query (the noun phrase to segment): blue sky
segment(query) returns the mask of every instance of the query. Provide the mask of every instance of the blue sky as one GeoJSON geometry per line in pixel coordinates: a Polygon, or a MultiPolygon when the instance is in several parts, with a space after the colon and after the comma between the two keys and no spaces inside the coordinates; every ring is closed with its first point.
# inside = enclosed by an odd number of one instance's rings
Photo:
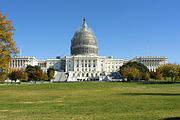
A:
{"type": "Polygon", "coordinates": [[[17,46],[21,51],[21,56],[33,56],[39,59],[55,58],[57,56],[65,56],[70,55],[70,47],[71,39],[76,29],[82,25],[83,19],[85,16],[88,27],[92,28],[98,40],[99,51],[99,55],[104,56],[114,56],[114,58],[121,58],[129,60],[137,56],[168,56],[168,62],[180,64],[180,0],[6,0],[0,0],[0,10],[3,14],[7,14],[8,18],[12,20],[14,25],[17,29],[14,36],[17,46]]]}

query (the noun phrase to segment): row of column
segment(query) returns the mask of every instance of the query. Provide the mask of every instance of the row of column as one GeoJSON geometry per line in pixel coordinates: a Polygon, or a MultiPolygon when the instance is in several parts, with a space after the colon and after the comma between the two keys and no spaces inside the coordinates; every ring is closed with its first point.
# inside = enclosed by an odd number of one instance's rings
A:
{"type": "Polygon", "coordinates": [[[28,61],[29,60],[12,60],[12,67],[15,68],[19,68],[24,66],[24,64],[25,66],[28,61]]]}

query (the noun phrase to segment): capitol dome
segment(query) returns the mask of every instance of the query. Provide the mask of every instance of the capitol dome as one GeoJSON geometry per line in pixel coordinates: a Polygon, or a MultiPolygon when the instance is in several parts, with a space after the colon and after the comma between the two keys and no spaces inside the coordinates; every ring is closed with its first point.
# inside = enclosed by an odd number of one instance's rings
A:
{"type": "Polygon", "coordinates": [[[82,28],[77,29],[71,41],[71,55],[93,55],[98,56],[98,50],[97,41],[95,36],[93,32],[90,28],[88,28],[86,23],[85,20],[85,18],[83,23],[82,28]]]}

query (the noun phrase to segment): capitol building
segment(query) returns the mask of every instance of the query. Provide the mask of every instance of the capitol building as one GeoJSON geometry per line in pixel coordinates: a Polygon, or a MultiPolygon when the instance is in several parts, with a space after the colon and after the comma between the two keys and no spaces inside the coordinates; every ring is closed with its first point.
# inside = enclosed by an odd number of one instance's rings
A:
{"type": "Polygon", "coordinates": [[[28,65],[32,65],[33,66],[37,65],[41,67],[44,71],[51,67],[55,69],[55,71],[56,69],[54,82],[71,81],[101,81],[108,80],[119,79],[121,78],[118,72],[121,66],[129,61],[134,61],[139,62],[145,65],[151,71],[155,71],[158,67],[167,63],[167,57],[153,57],[149,56],[145,57],[137,57],[131,60],[115,59],[111,56],[107,58],[104,56],[99,56],[98,51],[99,53],[98,43],[95,35],[93,31],[89,28],[87,26],[85,19],[84,20],[81,28],[77,29],[71,41],[71,55],[69,56],[65,56],[65,58],[61,58],[57,56],[56,59],[38,60],[34,57],[13,57],[11,67],[15,69],[24,68],[28,65]]]}

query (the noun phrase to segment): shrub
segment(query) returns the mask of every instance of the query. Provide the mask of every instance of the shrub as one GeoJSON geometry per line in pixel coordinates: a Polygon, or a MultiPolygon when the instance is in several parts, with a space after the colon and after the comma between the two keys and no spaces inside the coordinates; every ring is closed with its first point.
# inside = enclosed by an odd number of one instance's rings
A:
{"type": "Polygon", "coordinates": [[[7,78],[7,74],[5,73],[0,73],[0,82],[4,83],[7,78]]]}

